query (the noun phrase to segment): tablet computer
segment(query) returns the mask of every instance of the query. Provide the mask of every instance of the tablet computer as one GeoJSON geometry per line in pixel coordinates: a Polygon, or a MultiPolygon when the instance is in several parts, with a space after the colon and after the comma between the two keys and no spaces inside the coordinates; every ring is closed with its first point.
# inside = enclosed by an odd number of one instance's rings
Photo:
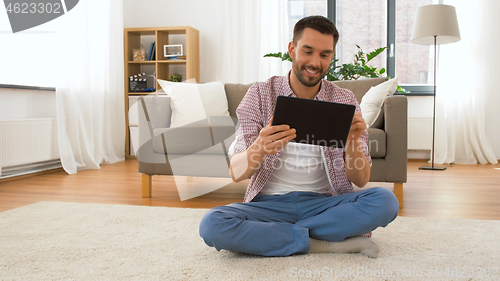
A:
{"type": "Polygon", "coordinates": [[[296,129],[296,137],[293,141],[299,143],[304,143],[323,146],[339,148],[343,148],[346,142],[356,108],[354,105],[306,99],[284,96],[278,96],[275,105],[272,125],[288,125],[292,128],[296,129]]]}

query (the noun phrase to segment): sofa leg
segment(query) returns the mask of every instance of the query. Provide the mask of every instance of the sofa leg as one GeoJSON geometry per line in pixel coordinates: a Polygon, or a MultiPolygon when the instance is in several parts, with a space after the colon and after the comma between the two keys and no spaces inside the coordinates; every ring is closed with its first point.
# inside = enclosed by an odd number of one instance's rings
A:
{"type": "Polygon", "coordinates": [[[398,200],[399,204],[399,208],[402,209],[403,207],[403,183],[394,183],[394,193],[396,197],[398,200]]]}
{"type": "Polygon", "coordinates": [[[142,174],[142,197],[145,198],[149,198],[151,197],[152,189],[152,175],[142,174]]]}

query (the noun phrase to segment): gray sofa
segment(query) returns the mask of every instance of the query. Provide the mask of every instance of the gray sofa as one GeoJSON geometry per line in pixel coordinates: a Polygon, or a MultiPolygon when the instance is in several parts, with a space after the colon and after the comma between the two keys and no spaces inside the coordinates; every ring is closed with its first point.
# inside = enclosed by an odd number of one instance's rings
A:
{"type": "MultiPolygon", "coordinates": [[[[199,177],[229,177],[228,166],[227,150],[234,139],[235,125],[237,121],[235,110],[251,85],[235,84],[226,84],[225,88],[231,117],[210,117],[210,125],[207,120],[192,123],[187,126],[178,128],[170,128],[171,113],[169,97],[151,95],[139,98],[139,148],[137,155],[139,162],[139,172],[143,174],[142,187],[143,197],[151,197],[152,175],[175,175],[199,177]]],[[[370,182],[387,182],[394,183],[394,192],[400,203],[400,208],[403,208],[403,184],[407,179],[407,100],[405,96],[390,96],[385,99],[382,112],[373,126],[368,129],[369,137],[369,148],[373,163],[370,182]]],[[[342,81],[336,82],[338,86],[352,90],[359,102],[369,88],[384,82],[387,78],[376,78],[362,80],[342,81]]]]}

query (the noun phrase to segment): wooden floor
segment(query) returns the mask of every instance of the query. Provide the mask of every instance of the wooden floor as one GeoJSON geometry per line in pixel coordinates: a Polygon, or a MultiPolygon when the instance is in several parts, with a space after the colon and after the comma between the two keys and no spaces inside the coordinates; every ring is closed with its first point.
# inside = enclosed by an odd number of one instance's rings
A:
{"type": "MultiPolygon", "coordinates": [[[[69,175],[61,171],[25,178],[0,182],[0,212],[18,207],[43,201],[77,202],[177,207],[196,208],[208,208],[242,201],[247,182],[233,183],[208,194],[185,201],[180,201],[174,178],[170,176],[153,176],[153,197],[145,199],[141,197],[141,175],[137,172],[138,160],[127,160],[119,163],[103,165],[100,170],[81,171],[74,175],[69,175]]],[[[408,183],[404,184],[404,209],[400,210],[400,216],[455,218],[488,219],[500,220],[500,165],[451,165],[444,171],[422,171],[417,169],[426,163],[409,161],[408,166],[408,183]]],[[[193,187],[204,185],[205,178],[193,178],[193,180],[185,182],[193,187]]],[[[380,186],[392,189],[392,184],[370,183],[369,186],[380,186]]]]}

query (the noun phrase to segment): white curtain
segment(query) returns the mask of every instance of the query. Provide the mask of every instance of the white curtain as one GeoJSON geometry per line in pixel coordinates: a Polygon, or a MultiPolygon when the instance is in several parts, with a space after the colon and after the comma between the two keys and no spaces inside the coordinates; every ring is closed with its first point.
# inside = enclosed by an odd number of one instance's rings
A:
{"type": "Polygon", "coordinates": [[[264,81],[274,75],[285,75],[291,67],[291,64],[276,58],[262,58],[266,53],[286,52],[289,38],[288,25],[287,0],[223,0],[222,4],[223,10],[221,37],[221,54],[217,68],[217,79],[227,83],[251,83],[259,81],[264,81]]]}
{"type": "Polygon", "coordinates": [[[496,62],[489,60],[488,55],[487,42],[489,36],[496,36],[496,27],[487,25],[485,19],[485,13],[490,12],[487,3],[494,0],[477,1],[455,0],[443,3],[455,6],[461,35],[461,42],[440,46],[439,64],[437,78],[436,135],[435,163],[477,164],[497,164],[497,159],[485,131],[485,101],[487,93],[485,86],[485,78],[489,72],[495,72],[498,66],[496,62]]]}
{"type": "Polygon", "coordinates": [[[65,171],[71,174],[84,169],[98,169],[102,163],[111,163],[124,160],[125,137],[123,63],[123,22],[122,1],[106,0],[96,1],[90,0],[79,1],[77,6],[66,15],[67,21],[66,27],[61,31],[60,56],[63,60],[56,90],[57,104],[58,138],[61,161],[65,171]]]}

